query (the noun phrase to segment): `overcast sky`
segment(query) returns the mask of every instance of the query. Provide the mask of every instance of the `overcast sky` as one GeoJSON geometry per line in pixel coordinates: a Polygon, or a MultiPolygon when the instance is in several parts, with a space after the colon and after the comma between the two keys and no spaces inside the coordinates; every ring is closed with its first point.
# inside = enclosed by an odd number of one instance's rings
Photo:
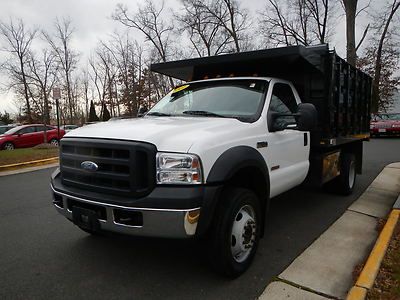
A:
{"type": "MultiPolygon", "coordinates": [[[[82,58],[88,57],[90,51],[94,49],[99,39],[106,39],[108,35],[112,33],[116,30],[124,30],[124,28],[116,22],[111,19],[111,15],[118,3],[126,4],[131,12],[135,10],[140,0],[68,0],[64,1],[58,0],[0,0],[0,20],[4,22],[8,22],[10,17],[21,18],[27,26],[38,27],[47,31],[52,31],[55,17],[69,17],[75,29],[74,42],[74,46],[81,54],[82,58]]],[[[344,30],[345,30],[343,14],[340,10],[335,26],[336,34],[331,42],[330,47],[335,48],[343,58],[345,55],[344,30]]],[[[15,107],[12,100],[13,96],[12,92],[0,94],[0,111],[15,111],[15,107]]],[[[250,10],[253,14],[262,10],[267,0],[242,0],[243,5],[250,10]]],[[[179,0],[165,0],[165,9],[179,11],[180,4],[179,0]]],[[[357,31],[361,33],[364,25],[361,19],[358,23],[357,31]]],[[[0,51],[0,61],[5,57],[0,51]]],[[[4,82],[5,78],[0,76],[0,83],[4,82]]]]}

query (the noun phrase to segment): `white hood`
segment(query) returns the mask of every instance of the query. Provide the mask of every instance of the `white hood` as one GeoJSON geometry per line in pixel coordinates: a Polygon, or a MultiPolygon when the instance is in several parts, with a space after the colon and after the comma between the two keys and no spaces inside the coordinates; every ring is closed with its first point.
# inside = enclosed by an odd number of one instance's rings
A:
{"type": "Polygon", "coordinates": [[[132,119],[128,119],[99,123],[82,127],[67,133],[64,138],[75,137],[81,137],[102,138],[148,142],[155,145],[159,151],[187,152],[196,140],[202,140],[214,137],[223,132],[234,131],[235,128],[244,126],[248,123],[243,123],[235,119],[229,118],[199,117],[151,117],[147,117],[132,119]]]}

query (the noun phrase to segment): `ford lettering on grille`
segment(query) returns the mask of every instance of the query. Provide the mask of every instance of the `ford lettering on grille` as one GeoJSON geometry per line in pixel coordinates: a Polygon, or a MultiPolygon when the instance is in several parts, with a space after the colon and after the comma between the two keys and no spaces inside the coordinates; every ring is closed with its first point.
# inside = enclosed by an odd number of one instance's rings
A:
{"type": "Polygon", "coordinates": [[[81,168],[88,171],[93,172],[97,171],[98,169],[98,165],[95,163],[91,161],[83,161],[81,164],[81,168]]]}

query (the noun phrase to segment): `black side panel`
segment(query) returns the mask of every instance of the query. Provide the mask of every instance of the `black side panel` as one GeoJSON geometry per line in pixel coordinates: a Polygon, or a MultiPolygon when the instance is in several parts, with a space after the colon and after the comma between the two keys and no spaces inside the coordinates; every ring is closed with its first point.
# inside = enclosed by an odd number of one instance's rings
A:
{"type": "Polygon", "coordinates": [[[255,167],[259,169],[263,174],[267,181],[269,181],[268,169],[264,159],[260,153],[256,150],[250,147],[246,146],[239,146],[230,149],[224,152],[217,160],[214,164],[207,178],[207,184],[220,183],[226,181],[232,178],[235,173],[239,170],[245,167],[255,167]]]}

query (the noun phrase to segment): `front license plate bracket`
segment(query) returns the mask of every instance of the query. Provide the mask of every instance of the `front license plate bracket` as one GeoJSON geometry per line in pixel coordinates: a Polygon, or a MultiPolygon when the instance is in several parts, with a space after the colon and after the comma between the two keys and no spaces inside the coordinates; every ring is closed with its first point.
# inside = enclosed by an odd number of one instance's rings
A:
{"type": "Polygon", "coordinates": [[[74,206],[72,209],[72,215],[73,223],[78,226],[85,229],[92,231],[97,231],[100,229],[100,225],[97,214],[95,211],[88,209],[78,207],[74,206]]]}

